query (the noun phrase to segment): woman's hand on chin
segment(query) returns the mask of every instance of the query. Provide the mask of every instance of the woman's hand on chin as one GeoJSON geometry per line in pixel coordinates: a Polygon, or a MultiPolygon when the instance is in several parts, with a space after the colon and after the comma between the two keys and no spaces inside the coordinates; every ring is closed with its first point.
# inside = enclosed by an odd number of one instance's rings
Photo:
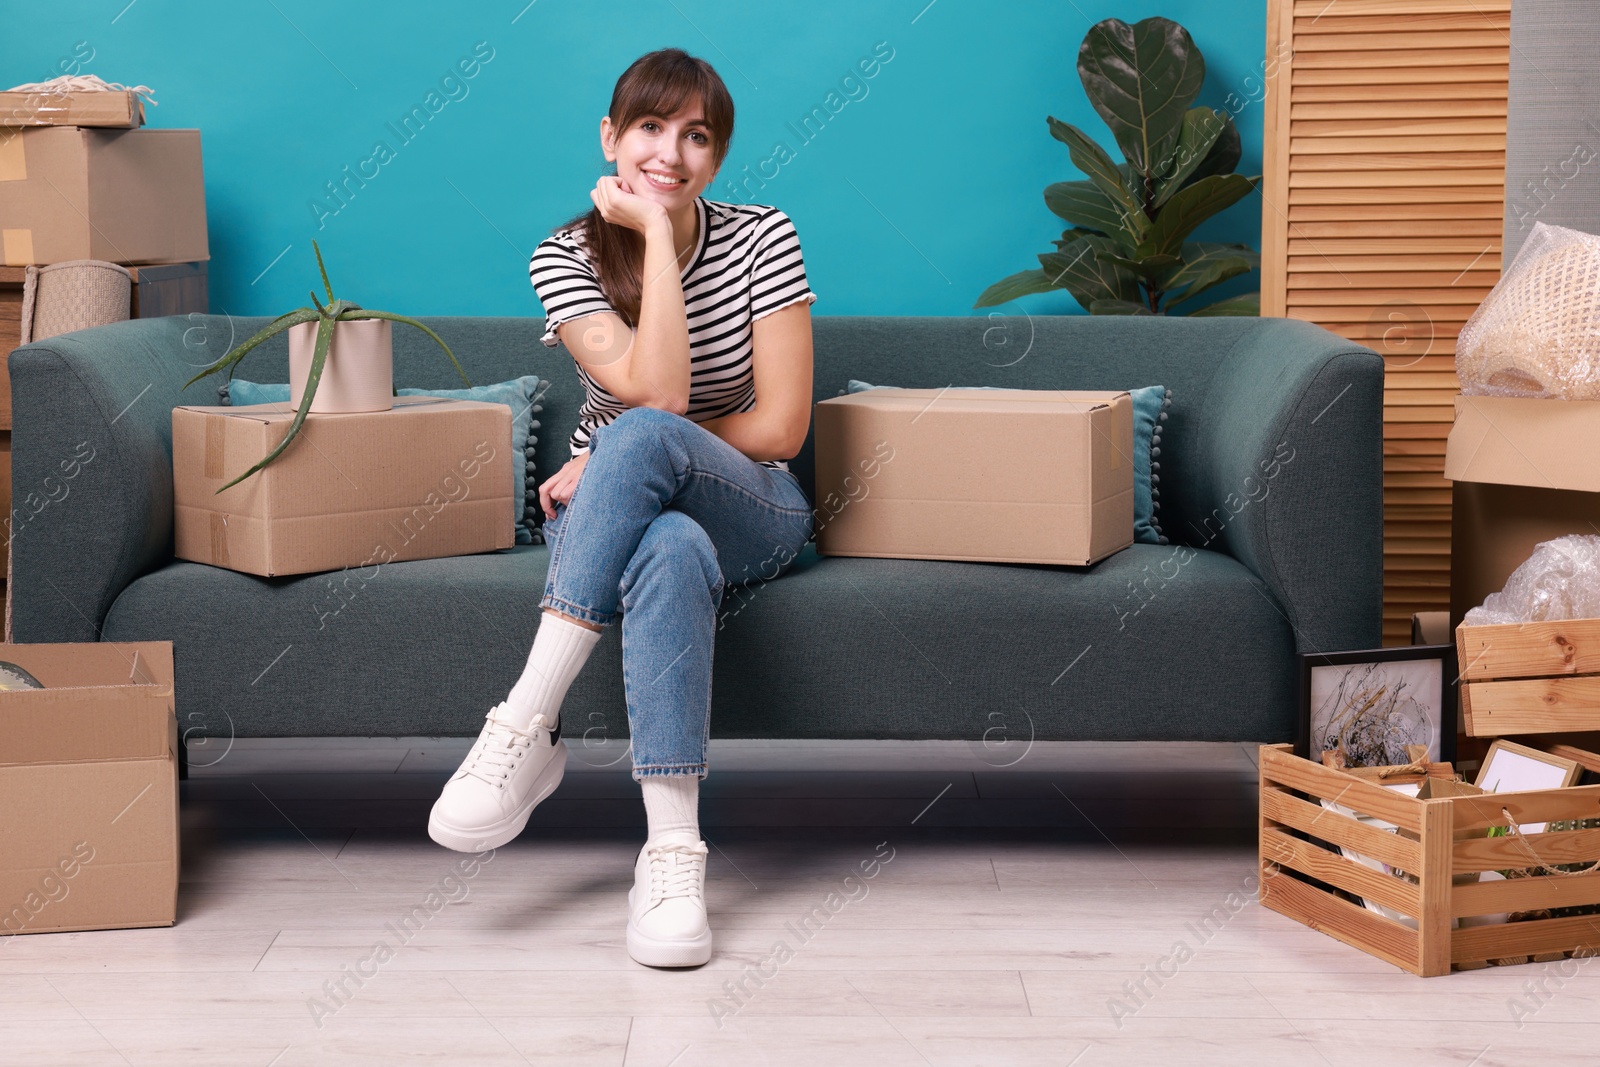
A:
{"type": "Polygon", "coordinates": [[[607,175],[600,178],[591,193],[591,198],[606,221],[645,233],[653,223],[668,219],[666,209],[659,203],[634,193],[628,183],[617,176],[607,175]]]}

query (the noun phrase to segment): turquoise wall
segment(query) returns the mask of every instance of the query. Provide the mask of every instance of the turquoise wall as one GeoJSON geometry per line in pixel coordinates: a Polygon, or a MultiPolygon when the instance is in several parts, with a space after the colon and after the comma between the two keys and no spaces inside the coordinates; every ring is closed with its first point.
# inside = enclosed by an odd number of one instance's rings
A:
{"type": "MultiPolygon", "coordinates": [[[[1042,203],[1044,185],[1080,177],[1046,127],[1047,114],[1082,126],[1116,154],[1113,140],[1085,99],[1075,68],[1077,47],[1094,20],[1164,15],[1185,25],[1205,54],[1209,74],[1199,102],[1235,111],[1246,150],[1240,173],[1260,173],[1265,0],[1166,0],[1162,2],[911,0],[818,0],[780,5],[719,0],[506,0],[455,7],[435,3],[305,0],[204,4],[159,0],[53,0],[48,4],[8,4],[0,37],[0,83],[42,81],[92,52],[82,71],[156,90],[148,125],[202,129],[211,249],[212,311],[272,315],[305,304],[316,275],[310,240],[322,247],[337,293],[369,306],[413,314],[541,315],[525,270],[532,248],[556,225],[590,205],[588,192],[605,169],[596,133],[617,76],[641,53],[673,45],[709,60],[730,88],[737,110],[735,141],[708,198],[775,204],[796,220],[819,315],[981,315],[973,301],[995,279],[1032,267],[1065,226],[1042,203]],[[759,171],[780,141],[787,145],[764,188],[734,195],[723,180],[759,171]],[[790,128],[831,94],[838,111],[808,143],[790,128]],[[875,48],[892,56],[872,79],[840,85],[875,48]],[[366,181],[335,201],[326,189],[364,166],[366,181]],[[414,105],[435,110],[404,139],[395,130],[414,105]]],[[[1200,237],[1259,244],[1261,200],[1254,195],[1205,226],[1200,237]]],[[[1081,311],[1064,291],[1025,298],[1001,310],[1034,314],[1081,311]]]]}

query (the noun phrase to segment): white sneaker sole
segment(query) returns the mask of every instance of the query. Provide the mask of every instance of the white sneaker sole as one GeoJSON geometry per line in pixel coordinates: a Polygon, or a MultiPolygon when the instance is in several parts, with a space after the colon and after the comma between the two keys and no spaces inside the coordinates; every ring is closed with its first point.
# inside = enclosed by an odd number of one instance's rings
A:
{"type": "Polygon", "coordinates": [[[708,962],[712,954],[712,931],[708,928],[695,938],[666,940],[652,937],[638,930],[632,919],[634,892],[630,888],[628,896],[630,917],[627,929],[627,946],[630,956],[637,962],[648,966],[663,967],[697,966],[708,962]]]}
{"type": "Polygon", "coordinates": [[[439,818],[436,810],[430,813],[428,835],[437,843],[459,852],[476,853],[500,847],[518,836],[525,828],[533,809],[557,788],[563,777],[567,754],[565,740],[558,740],[553,747],[553,755],[536,777],[527,797],[517,810],[501,820],[485,826],[463,827],[453,825],[439,818]]]}

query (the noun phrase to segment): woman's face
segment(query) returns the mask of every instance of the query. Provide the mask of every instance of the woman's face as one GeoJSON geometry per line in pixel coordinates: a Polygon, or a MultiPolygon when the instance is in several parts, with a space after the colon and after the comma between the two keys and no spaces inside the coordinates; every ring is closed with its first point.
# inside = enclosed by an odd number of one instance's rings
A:
{"type": "Polygon", "coordinates": [[[601,137],[606,159],[617,163],[617,174],[634,193],[657,201],[670,209],[693,201],[714,179],[717,168],[712,133],[705,123],[700,98],[696,95],[674,116],[646,115],[638,117],[625,129],[613,128],[609,116],[601,119],[601,137]],[[680,179],[665,185],[656,179],[680,179]]]}

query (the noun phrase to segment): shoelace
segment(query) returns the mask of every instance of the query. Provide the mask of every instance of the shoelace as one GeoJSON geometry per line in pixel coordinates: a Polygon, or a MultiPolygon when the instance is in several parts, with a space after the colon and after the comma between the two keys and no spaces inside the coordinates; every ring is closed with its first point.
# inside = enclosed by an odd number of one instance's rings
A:
{"type": "Polygon", "coordinates": [[[667,898],[698,895],[700,866],[697,860],[707,855],[707,850],[697,845],[669,844],[648,847],[651,879],[650,899],[652,904],[667,898]]]}
{"type": "Polygon", "coordinates": [[[508,778],[512,767],[521,756],[517,749],[531,749],[538,729],[544,726],[543,721],[536,718],[533,731],[524,731],[496,717],[495,712],[504,708],[503,703],[493,708],[486,717],[490,725],[487,733],[483,734],[467,758],[463,771],[500,788],[508,778]]]}

